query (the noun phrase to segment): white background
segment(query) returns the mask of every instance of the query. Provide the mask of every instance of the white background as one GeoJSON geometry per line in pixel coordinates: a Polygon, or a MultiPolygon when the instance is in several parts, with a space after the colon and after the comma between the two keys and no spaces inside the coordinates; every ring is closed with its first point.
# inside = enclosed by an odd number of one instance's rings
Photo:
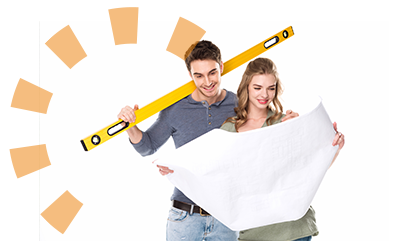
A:
{"type": "MultiPolygon", "coordinates": [[[[284,109],[292,109],[301,113],[302,105],[311,94],[320,94],[332,121],[338,121],[338,129],[346,135],[346,144],[335,164],[328,172],[313,202],[321,235],[313,238],[313,244],[322,244],[326,241],[347,241],[342,245],[357,241],[382,241],[392,241],[398,235],[399,211],[398,195],[399,175],[397,115],[399,104],[398,95],[399,37],[395,6],[389,0],[376,4],[371,1],[336,2],[332,4],[304,1],[287,1],[281,4],[265,1],[252,1],[224,3],[213,1],[116,1],[112,4],[105,1],[14,1],[1,4],[0,79],[2,89],[0,103],[2,137],[0,155],[0,240],[33,241],[134,241],[163,242],[165,238],[165,226],[173,187],[150,162],[175,147],[171,140],[155,155],[143,158],[132,149],[125,134],[120,135],[91,151],[84,152],[79,141],[116,120],[117,115],[123,106],[138,104],[142,107],[190,80],[183,61],[165,50],[179,17],[185,18],[207,31],[203,39],[211,40],[220,47],[224,62],[289,26],[293,26],[295,36],[261,55],[271,58],[276,64],[285,88],[284,97],[284,109]],[[51,166],[17,180],[10,158],[9,149],[29,146],[47,144],[51,166]],[[108,8],[139,7],[138,44],[115,46],[108,14],[108,8]],[[20,77],[53,93],[47,114],[43,115],[10,107],[15,88],[20,77]],[[82,202],[83,206],[65,233],[61,235],[39,215],[66,190],[82,202]],[[46,40],[69,24],[88,56],[70,70],[45,44],[46,40]]],[[[223,88],[236,92],[245,65],[222,77],[223,88]]],[[[138,126],[145,130],[155,120],[155,115],[138,126]]],[[[56,247],[65,245],[55,242],[56,247]]]]}

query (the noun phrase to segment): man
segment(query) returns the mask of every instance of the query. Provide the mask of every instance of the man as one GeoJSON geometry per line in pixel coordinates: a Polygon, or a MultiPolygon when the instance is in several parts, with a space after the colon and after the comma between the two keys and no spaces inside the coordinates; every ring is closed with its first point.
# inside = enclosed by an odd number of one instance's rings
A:
{"type": "MultiPolygon", "coordinates": [[[[160,112],[157,120],[145,133],[135,126],[127,130],[131,144],[143,156],[150,155],[156,152],[172,135],[176,148],[177,148],[210,131],[221,126],[227,118],[235,115],[234,109],[237,104],[237,99],[234,93],[221,88],[221,74],[223,70],[223,64],[220,51],[213,43],[204,40],[197,43],[194,47],[190,54],[186,56],[185,62],[190,76],[194,81],[196,88],[193,93],[160,112]]],[[[167,223],[167,240],[215,240],[232,241],[237,240],[238,232],[232,231],[194,203],[179,190],[175,188],[171,198],[172,204],[167,223]]],[[[133,109],[128,106],[122,109],[118,117],[126,122],[134,122],[136,117],[134,113],[138,108],[136,104],[133,109]]],[[[174,172],[166,167],[159,166],[159,172],[163,175],[174,172]]],[[[209,147],[199,152],[199,157],[207,157],[207,153],[213,148],[209,147]]],[[[298,116],[298,114],[290,111],[285,120],[298,116]]]]}

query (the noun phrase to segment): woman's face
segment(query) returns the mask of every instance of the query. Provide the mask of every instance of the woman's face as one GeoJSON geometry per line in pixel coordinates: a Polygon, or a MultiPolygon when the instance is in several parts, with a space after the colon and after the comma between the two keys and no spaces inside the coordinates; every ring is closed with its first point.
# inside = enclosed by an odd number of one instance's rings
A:
{"type": "Polygon", "coordinates": [[[248,86],[249,100],[249,111],[253,109],[266,109],[269,104],[275,97],[276,81],[274,76],[270,74],[261,74],[259,75],[255,75],[252,79],[248,86]]]}

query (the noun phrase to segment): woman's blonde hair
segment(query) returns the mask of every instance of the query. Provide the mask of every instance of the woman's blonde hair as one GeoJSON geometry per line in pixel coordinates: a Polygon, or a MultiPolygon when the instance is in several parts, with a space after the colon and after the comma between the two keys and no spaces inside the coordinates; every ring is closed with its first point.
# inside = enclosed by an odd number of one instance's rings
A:
{"type": "Polygon", "coordinates": [[[274,76],[276,80],[275,95],[271,103],[268,105],[267,110],[269,109],[275,111],[273,115],[267,119],[267,125],[271,125],[282,116],[283,107],[282,106],[280,100],[279,100],[283,92],[283,87],[281,82],[279,78],[276,66],[273,61],[267,58],[257,58],[249,63],[242,77],[242,79],[237,91],[238,102],[238,106],[234,110],[236,114],[236,118],[232,117],[228,118],[225,122],[230,122],[235,123],[235,127],[237,131],[248,119],[248,107],[249,101],[248,86],[252,79],[254,75],[266,74],[270,74],[274,76]]]}

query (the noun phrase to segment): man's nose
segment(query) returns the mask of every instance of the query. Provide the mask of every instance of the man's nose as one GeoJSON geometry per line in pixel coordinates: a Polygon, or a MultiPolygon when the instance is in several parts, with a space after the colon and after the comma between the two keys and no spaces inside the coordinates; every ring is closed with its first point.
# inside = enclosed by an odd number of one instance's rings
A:
{"type": "Polygon", "coordinates": [[[206,76],[205,79],[205,83],[208,87],[209,86],[213,83],[212,82],[210,78],[206,76]]]}

